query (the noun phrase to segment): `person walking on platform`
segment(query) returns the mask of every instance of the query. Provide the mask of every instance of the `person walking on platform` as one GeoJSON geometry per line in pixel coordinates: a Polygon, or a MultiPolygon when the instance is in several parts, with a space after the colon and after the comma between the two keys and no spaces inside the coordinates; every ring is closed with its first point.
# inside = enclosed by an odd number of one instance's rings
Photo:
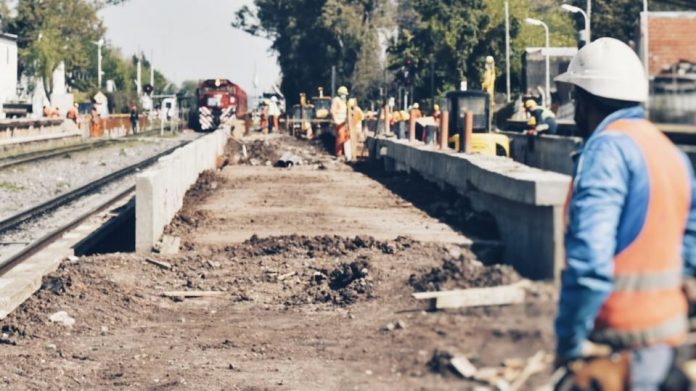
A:
{"type": "Polygon", "coordinates": [[[347,119],[348,111],[347,102],[348,90],[346,86],[341,86],[337,91],[338,96],[334,97],[332,101],[331,110],[332,119],[335,127],[335,135],[336,139],[335,144],[335,153],[337,157],[344,156],[344,144],[349,138],[347,126],[347,119]]]}
{"type": "Polygon", "coordinates": [[[557,134],[557,121],[554,113],[549,109],[541,107],[532,99],[528,99],[524,104],[526,112],[530,115],[530,119],[534,117],[535,133],[557,134]]]}
{"type": "Polygon", "coordinates": [[[693,169],[685,155],[653,124],[647,120],[641,104],[648,99],[648,81],[641,61],[629,46],[613,38],[601,38],[583,47],[571,62],[567,72],[557,77],[554,81],[574,85],[576,125],[586,142],[576,161],[567,210],[567,228],[565,236],[566,266],[562,273],[559,306],[555,326],[557,340],[556,365],[567,373],[566,381],[590,380],[601,385],[616,380],[624,382],[607,389],[658,390],[670,371],[675,357],[675,348],[685,341],[689,330],[687,298],[682,288],[685,275],[692,275],[696,269],[696,190],[693,169]],[[588,360],[587,355],[614,353],[612,358],[588,360]],[[601,371],[592,373],[600,364],[605,365],[601,371]]]}
{"type": "Polygon", "coordinates": [[[132,134],[134,134],[138,133],[138,129],[139,115],[137,108],[137,107],[134,103],[131,107],[129,118],[130,118],[131,130],[132,128],[132,134]]]}

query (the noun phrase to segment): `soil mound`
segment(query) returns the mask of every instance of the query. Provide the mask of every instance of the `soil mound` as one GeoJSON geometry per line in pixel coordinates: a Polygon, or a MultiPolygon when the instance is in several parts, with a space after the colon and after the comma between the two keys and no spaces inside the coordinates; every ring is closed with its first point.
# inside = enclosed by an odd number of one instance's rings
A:
{"type": "Polygon", "coordinates": [[[321,269],[314,274],[306,287],[305,291],[291,300],[291,302],[300,303],[310,303],[314,302],[325,303],[331,303],[337,305],[348,305],[353,304],[362,299],[369,299],[373,297],[373,283],[369,271],[370,266],[369,261],[365,258],[361,258],[353,262],[347,263],[342,263],[332,270],[321,269]]]}
{"type": "Polygon", "coordinates": [[[463,254],[457,258],[444,260],[442,266],[433,268],[426,272],[419,274],[412,274],[409,279],[409,284],[416,291],[436,291],[450,289],[462,289],[478,287],[490,287],[510,284],[520,280],[521,278],[511,266],[505,265],[496,265],[486,266],[476,260],[471,255],[463,254]]]}
{"type": "Polygon", "coordinates": [[[260,238],[255,235],[241,244],[230,245],[224,251],[235,257],[249,257],[284,254],[302,255],[310,258],[325,257],[335,257],[347,255],[361,249],[378,250],[385,254],[392,254],[410,248],[414,242],[411,238],[401,237],[389,242],[379,241],[370,236],[358,236],[350,238],[333,235],[315,236],[295,235],[291,235],[260,238]]]}

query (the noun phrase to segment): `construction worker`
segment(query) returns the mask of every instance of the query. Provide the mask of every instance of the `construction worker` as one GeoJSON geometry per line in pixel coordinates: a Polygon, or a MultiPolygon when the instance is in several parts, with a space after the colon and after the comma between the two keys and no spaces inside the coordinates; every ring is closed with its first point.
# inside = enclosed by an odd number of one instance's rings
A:
{"type": "Polygon", "coordinates": [[[610,350],[616,353],[612,359],[605,359],[609,369],[611,363],[623,363],[621,368],[601,371],[592,380],[599,385],[606,382],[606,378],[627,370],[627,383],[610,389],[657,390],[669,371],[675,356],[674,348],[684,341],[688,331],[687,300],[682,290],[682,273],[691,274],[696,270],[696,191],[693,170],[687,158],[646,118],[641,104],[648,99],[648,83],[641,61],[629,46],[613,38],[601,38],[583,47],[569,65],[568,71],[554,80],[574,86],[576,125],[586,142],[578,156],[567,208],[567,228],[565,236],[566,267],[562,274],[559,306],[555,327],[557,338],[557,364],[579,378],[598,360],[582,360],[589,354],[610,350]]]}
{"type": "Polygon", "coordinates": [[[76,102],[74,105],[70,107],[66,114],[66,119],[70,120],[77,124],[78,120],[78,105],[76,102]]]}
{"type": "Polygon", "coordinates": [[[362,155],[362,142],[364,141],[363,124],[365,117],[364,113],[357,103],[355,98],[348,99],[349,117],[349,133],[352,156],[355,157],[362,155]]]}
{"type": "Polygon", "coordinates": [[[269,131],[272,132],[274,131],[279,132],[279,124],[280,110],[278,104],[278,99],[276,96],[272,96],[270,100],[267,104],[268,110],[268,121],[269,131]]]}
{"type": "Polygon", "coordinates": [[[535,133],[557,134],[557,123],[555,115],[551,110],[539,106],[536,101],[532,99],[528,99],[524,104],[526,112],[530,115],[530,120],[533,118],[535,127],[535,133]]]}
{"type": "Polygon", "coordinates": [[[335,144],[335,153],[337,157],[344,156],[344,144],[349,138],[349,136],[346,122],[348,113],[347,102],[348,90],[346,86],[341,86],[337,91],[337,96],[333,98],[331,108],[332,119],[335,127],[335,135],[336,139],[335,144]]]}
{"type": "Polygon", "coordinates": [[[495,91],[496,73],[494,60],[492,56],[487,56],[485,60],[485,69],[483,74],[482,85],[482,89],[488,93],[490,97],[490,105],[491,109],[490,112],[493,113],[493,109],[495,105],[495,91]]]}

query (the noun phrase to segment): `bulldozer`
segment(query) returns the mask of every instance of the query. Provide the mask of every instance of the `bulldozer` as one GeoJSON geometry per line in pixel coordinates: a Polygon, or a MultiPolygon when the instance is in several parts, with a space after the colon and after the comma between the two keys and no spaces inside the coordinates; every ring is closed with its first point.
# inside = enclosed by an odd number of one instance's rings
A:
{"type": "Polygon", "coordinates": [[[490,96],[488,92],[471,90],[472,91],[450,91],[446,96],[449,108],[449,132],[452,136],[448,138],[449,145],[457,151],[460,151],[460,134],[463,134],[466,124],[466,113],[470,111],[473,115],[473,128],[471,152],[484,155],[509,157],[510,151],[510,138],[492,129],[490,110],[490,96]]]}

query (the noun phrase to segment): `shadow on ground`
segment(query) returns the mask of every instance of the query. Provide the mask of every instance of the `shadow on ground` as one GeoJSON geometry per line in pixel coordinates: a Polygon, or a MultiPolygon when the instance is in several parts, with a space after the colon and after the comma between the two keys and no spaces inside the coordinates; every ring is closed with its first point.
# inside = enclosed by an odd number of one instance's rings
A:
{"type": "Polygon", "coordinates": [[[385,171],[379,162],[361,161],[352,166],[355,171],[363,174],[380,183],[394,193],[422,210],[432,217],[447,225],[471,239],[474,243],[471,249],[482,262],[489,264],[502,262],[502,245],[500,239],[500,234],[494,218],[489,212],[474,212],[469,200],[458,193],[451,186],[443,189],[414,173],[410,174],[385,171]]]}

